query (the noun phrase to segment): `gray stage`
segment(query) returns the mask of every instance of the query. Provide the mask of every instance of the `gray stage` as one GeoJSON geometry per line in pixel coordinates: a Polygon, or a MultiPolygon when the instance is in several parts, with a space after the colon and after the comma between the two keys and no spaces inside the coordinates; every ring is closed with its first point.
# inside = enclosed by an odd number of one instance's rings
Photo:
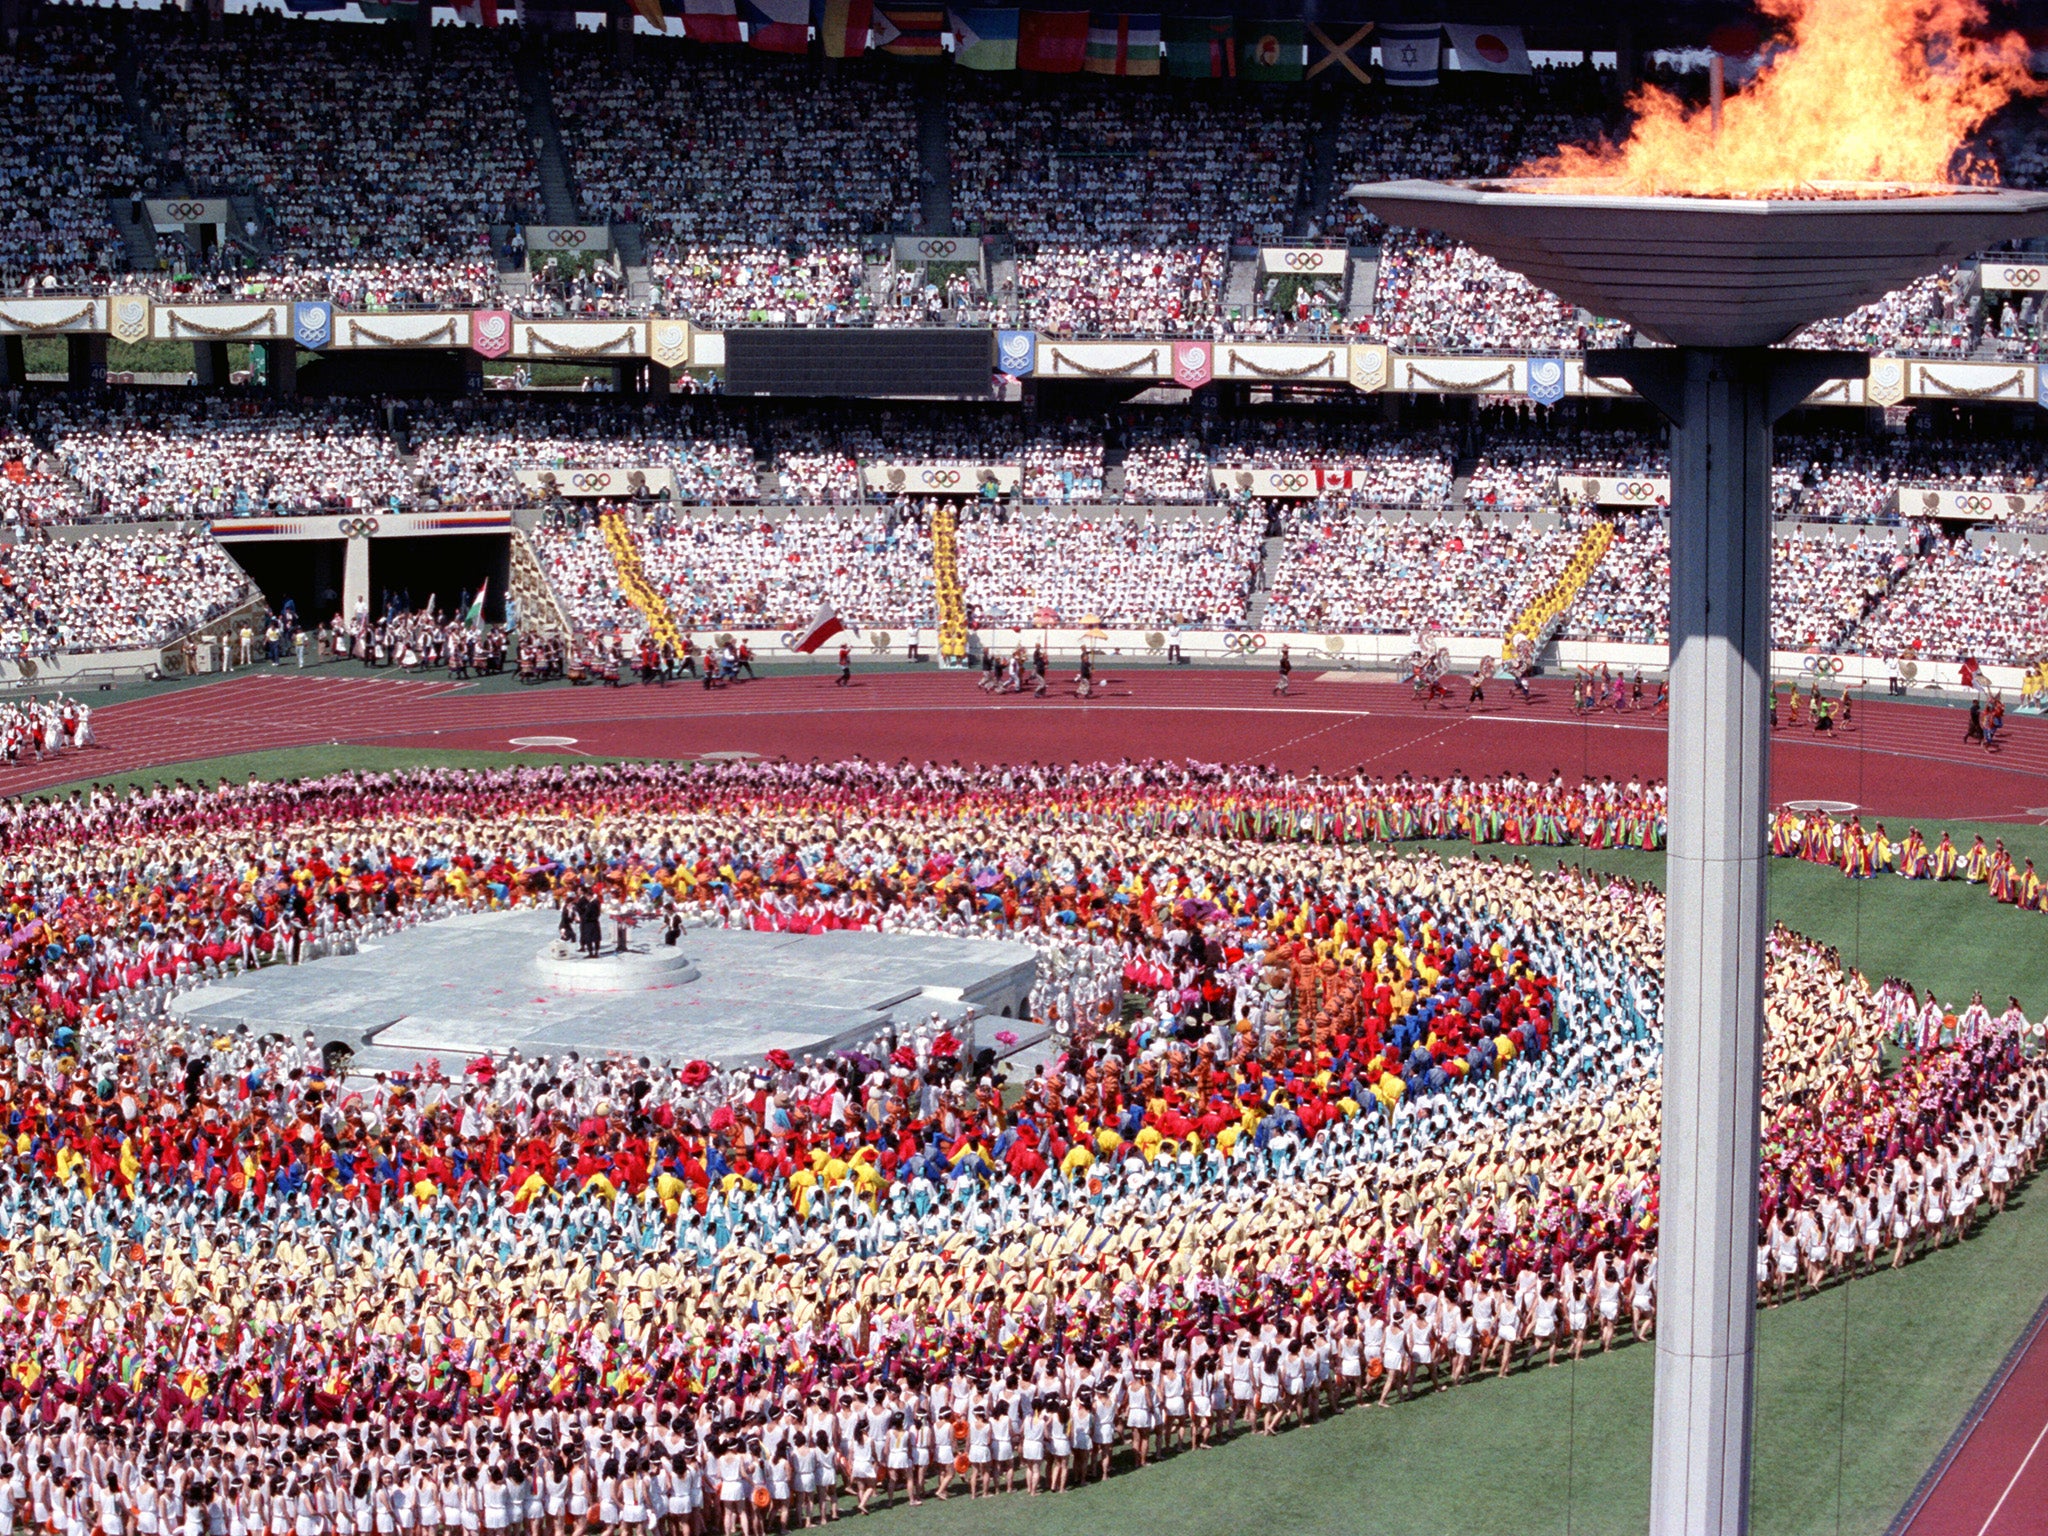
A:
{"type": "Polygon", "coordinates": [[[955,1021],[971,1006],[984,1017],[981,1045],[990,1045],[1003,1020],[1025,1017],[1036,961],[1029,947],[1007,942],[864,932],[807,936],[707,929],[685,930],[678,947],[689,968],[660,972],[663,948],[640,940],[622,991],[589,990],[609,960],[561,962],[548,956],[557,923],[552,911],[526,909],[452,917],[367,943],[358,954],[272,967],[182,995],[170,1005],[173,1015],[212,1027],[302,1034],[349,1046],[358,1069],[403,1068],[432,1055],[448,1063],[515,1048],[530,1055],[621,1050],[663,1058],[745,1062],[779,1046],[795,1054],[863,1041],[892,1017],[907,1025],[938,1012],[955,1021]],[[597,977],[575,974],[575,967],[599,968],[597,977]]]}

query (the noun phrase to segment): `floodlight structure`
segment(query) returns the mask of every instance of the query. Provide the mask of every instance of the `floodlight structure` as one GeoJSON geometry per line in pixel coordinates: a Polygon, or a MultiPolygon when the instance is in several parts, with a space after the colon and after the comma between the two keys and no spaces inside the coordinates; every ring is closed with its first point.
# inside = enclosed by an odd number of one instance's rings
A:
{"type": "Polygon", "coordinates": [[[1592,182],[1404,182],[1354,185],[1349,194],[1389,225],[1430,229],[1461,240],[1566,299],[1665,344],[1589,353],[1587,375],[1625,380],[1671,421],[1669,810],[1655,1392],[1650,1520],[1652,1536],[1740,1536],[1747,1531],[1754,1369],[1759,1116],[1767,877],[1771,424],[1827,381],[1867,375],[1866,356],[1773,347],[1809,321],[1839,315],[1999,240],[2048,232],[2048,194],[1922,186],[1817,186],[1783,198],[1636,196],[1592,182]]]}

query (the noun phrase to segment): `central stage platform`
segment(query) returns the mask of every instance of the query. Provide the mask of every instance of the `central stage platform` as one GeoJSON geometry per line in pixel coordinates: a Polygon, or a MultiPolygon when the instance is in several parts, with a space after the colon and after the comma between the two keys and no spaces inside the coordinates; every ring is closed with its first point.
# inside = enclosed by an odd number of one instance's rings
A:
{"type": "Polygon", "coordinates": [[[459,915],[367,943],[359,953],[266,969],[180,996],[171,1003],[172,1015],[204,1027],[302,1035],[349,1047],[357,1069],[400,1069],[434,1056],[447,1068],[474,1056],[516,1049],[528,1055],[622,1051],[659,1058],[746,1062],[778,1047],[799,1055],[858,1043],[893,1019],[906,1026],[938,1012],[952,1022],[974,1008],[988,1035],[1027,1014],[1036,956],[1027,946],[1006,942],[867,932],[797,935],[711,929],[687,929],[674,950],[640,937],[632,953],[592,960],[556,952],[556,916],[547,909],[459,915]]]}

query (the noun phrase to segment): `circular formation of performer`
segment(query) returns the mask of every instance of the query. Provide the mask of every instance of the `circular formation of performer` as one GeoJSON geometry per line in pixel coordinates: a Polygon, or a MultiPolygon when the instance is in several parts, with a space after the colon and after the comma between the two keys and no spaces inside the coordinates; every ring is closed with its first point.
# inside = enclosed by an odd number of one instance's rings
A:
{"type": "MultiPolygon", "coordinates": [[[[1131,763],[980,770],[852,762],[445,771],[87,796],[0,808],[0,961],[14,1049],[0,1065],[0,1217],[10,1275],[0,1327],[0,1517],[101,1536],[283,1536],[655,1526],[677,1533],[785,1530],[885,1500],[1054,1491],[1152,1458],[1647,1338],[1655,1324],[1662,900],[1655,888],[1569,869],[1396,850],[1390,839],[1658,848],[1664,831],[1660,786],[1304,777],[1253,769],[1131,763]],[[831,1058],[497,1057],[366,1075],[300,1041],[198,1032],[166,1011],[174,993],[256,965],[317,964],[368,934],[484,908],[563,907],[587,946],[602,899],[676,932],[708,925],[1012,938],[1040,954],[1028,1021],[916,1022],[831,1058]]],[[[1797,1293],[1955,1240],[2035,1165],[2042,1131],[2042,1072],[2022,1051],[2023,1016],[1941,1015],[1887,1072],[1879,1055],[1918,998],[1781,928],[1768,950],[1759,1281],[1797,1293]]]]}

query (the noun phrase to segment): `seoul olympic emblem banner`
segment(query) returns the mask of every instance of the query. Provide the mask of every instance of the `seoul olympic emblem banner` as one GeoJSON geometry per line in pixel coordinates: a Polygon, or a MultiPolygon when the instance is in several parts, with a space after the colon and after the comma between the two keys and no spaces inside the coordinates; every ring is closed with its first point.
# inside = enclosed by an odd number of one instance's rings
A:
{"type": "Polygon", "coordinates": [[[512,339],[512,318],[508,310],[478,310],[472,313],[470,332],[472,349],[484,358],[503,358],[509,352],[512,339]]]}
{"type": "Polygon", "coordinates": [[[333,339],[333,311],[331,305],[323,301],[296,302],[293,307],[293,337],[296,344],[310,350],[317,350],[327,347],[333,339]]]}
{"type": "Polygon", "coordinates": [[[1566,383],[1565,368],[1561,358],[1549,357],[1530,357],[1527,367],[1527,397],[1538,404],[1553,405],[1564,399],[1566,383]]]}
{"type": "Polygon", "coordinates": [[[1905,366],[1899,358],[1888,356],[1875,356],[1871,359],[1865,383],[1865,401],[1868,405],[1889,407],[1901,404],[1905,398],[1907,383],[1905,366]]]}
{"type": "Polygon", "coordinates": [[[1378,392],[1386,387],[1390,376],[1391,354],[1388,345],[1376,343],[1354,343],[1349,347],[1348,374],[1352,387],[1362,392],[1378,392]]]}
{"type": "Polygon", "coordinates": [[[689,322],[676,319],[658,319],[649,323],[649,354],[651,361],[660,366],[673,369],[687,365],[691,355],[691,327],[689,322]]]}
{"type": "Polygon", "coordinates": [[[1213,375],[1213,349],[1211,343],[1204,341],[1180,341],[1173,345],[1173,379],[1176,384],[1190,389],[1199,388],[1209,383],[1213,375]]]}
{"type": "Polygon", "coordinates": [[[997,334],[998,370],[1007,375],[1021,378],[1033,374],[1036,366],[1036,332],[1025,330],[999,330],[997,334]]]}
{"type": "Polygon", "coordinates": [[[137,294],[120,294],[111,301],[109,316],[109,335],[117,342],[132,345],[147,339],[150,333],[150,302],[147,297],[137,294]]]}

